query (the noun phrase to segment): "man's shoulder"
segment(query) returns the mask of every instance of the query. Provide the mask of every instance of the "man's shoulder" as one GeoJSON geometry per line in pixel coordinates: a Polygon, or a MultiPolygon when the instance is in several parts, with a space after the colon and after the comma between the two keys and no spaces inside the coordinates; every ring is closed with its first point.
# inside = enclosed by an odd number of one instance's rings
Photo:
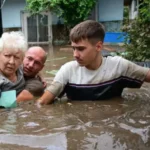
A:
{"type": "Polygon", "coordinates": [[[110,61],[117,62],[122,60],[125,59],[119,56],[109,56],[104,58],[108,61],[110,61]]]}
{"type": "Polygon", "coordinates": [[[66,66],[75,66],[79,64],[75,61],[71,61],[64,64],[66,66]]]}
{"type": "Polygon", "coordinates": [[[31,94],[32,92],[32,95],[36,96],[40,96],[44,91],[44,87],[42,82],[37,78],[36,77],[34,78],[29,78],[31,79],[28,78],[25,83],[25,89],[29,91],[31,94]]]}
{"type": "Polygon", "coordinates": [[[116,66],[124,64],[122,63],[127,63],[128,61],[123,58],[119,56],[110,56],[103,58],[104,62],[102,62],[108,66],[116,66]]]}
{"type": "MultiPolygon", "coordinates": [[[[77,62],[75,61],[72,61],[68,62],[61,66],[61,67],[57,73],[54,79],[55,80],[60,80],[60,78],[64,78],[67,79],[73,74],[79,70],[79,66],[77,62]]],[[[61,81],[60,83],[62,83],[61,81]]]]}
{"type": "Polygon", "coordinates": [[[67,69],[71,69],[71,70],[76,68],[80,66],[79,65],[76,61],[72,61],[65,63],[62,67],[62,68],[67,69]]]}
{"type": "Polygon", "coordinates": [[[37,75],[33,77],[29,76],[24,76],[26,82],[27,81],[33,81],[31,80],[36,81],[34,80],[39,81],[41,82],[41,78],[39,74],[37,74],[37,75]]]}

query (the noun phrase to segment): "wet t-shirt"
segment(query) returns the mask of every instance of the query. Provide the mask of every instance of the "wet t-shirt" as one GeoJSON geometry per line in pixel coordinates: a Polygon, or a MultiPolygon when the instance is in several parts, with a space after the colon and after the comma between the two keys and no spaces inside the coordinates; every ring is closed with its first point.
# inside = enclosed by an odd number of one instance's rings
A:
{"type": "Polygon", "coordinates": [[[29,91],[32,95],[37,97],[42,95],[44,92],[44,87],[42,82],[39,76],[35,76],[37,77],[25,77],[25,90],[29,91]]]}
{"type": "Polygon", "coordinates": [[[100,67],[96,70],[90,70],[85,67],[81,67],[76,61],[72,61],[67,63],[61,67],[61,68],[56,75],[52,84],[46,89],[55,95],[56,96],[58,96],[61,92],[66,93],[67,97],[72,100],[97,100],[113,98],[113,97],[120,96],[124,88],[128,87],[129,88],[140,88],[149,70],[149,68],[145,68],[137,65],[127,60],[117,56],[113,57],[109,56],[111,57],[105,57],[102,59],[102,63],[100,67]]]}

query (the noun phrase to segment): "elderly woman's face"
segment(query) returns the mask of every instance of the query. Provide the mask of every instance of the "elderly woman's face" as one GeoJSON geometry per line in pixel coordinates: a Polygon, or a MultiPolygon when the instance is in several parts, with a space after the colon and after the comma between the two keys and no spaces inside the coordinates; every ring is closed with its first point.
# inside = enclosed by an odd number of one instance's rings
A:
{"type": "Polygon", "coordinates": [[[8,77],[15,74],[16,71],[22,63],[23,59],[23,55],[22,51],[18,50],[15,50],[11,49],[13,50],[6,48],[4,48],[4,50],[0,52],[0,71],[7,77],[8,77]]]}

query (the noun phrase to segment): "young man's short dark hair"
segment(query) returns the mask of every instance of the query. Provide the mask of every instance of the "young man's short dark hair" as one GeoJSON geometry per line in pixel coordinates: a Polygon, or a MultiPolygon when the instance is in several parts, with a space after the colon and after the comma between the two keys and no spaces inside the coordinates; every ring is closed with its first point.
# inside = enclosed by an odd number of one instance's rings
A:
{"type": "Polygon", "coordinates": [[[71,41],[76,43],[82,40],[88,39],[87,40],[91,43],[98,43],[96,42],[101,41],[103,42],[104,40],[105,32],[104,28],[102,24],[97,22],[93,20],[89,20],[82,22],[74,27],[71,31],[70,34],[70,39],[71,41]]]}

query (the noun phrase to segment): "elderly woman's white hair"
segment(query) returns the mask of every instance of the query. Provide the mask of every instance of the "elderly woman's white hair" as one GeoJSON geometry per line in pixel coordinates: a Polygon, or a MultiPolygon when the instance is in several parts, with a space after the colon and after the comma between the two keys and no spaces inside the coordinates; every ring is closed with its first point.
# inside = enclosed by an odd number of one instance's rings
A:
{"type": "Polygon", "coordinates": [[[24,36],[22,32],[18,31],[13,31],[11,32],[7,32],[3,33],[0,39],[0,51],[3,51],[4,48],[6,48],[14,50],[19,50],[23,52],[25,52],[27,49],[27,43],[24,36]]]}

